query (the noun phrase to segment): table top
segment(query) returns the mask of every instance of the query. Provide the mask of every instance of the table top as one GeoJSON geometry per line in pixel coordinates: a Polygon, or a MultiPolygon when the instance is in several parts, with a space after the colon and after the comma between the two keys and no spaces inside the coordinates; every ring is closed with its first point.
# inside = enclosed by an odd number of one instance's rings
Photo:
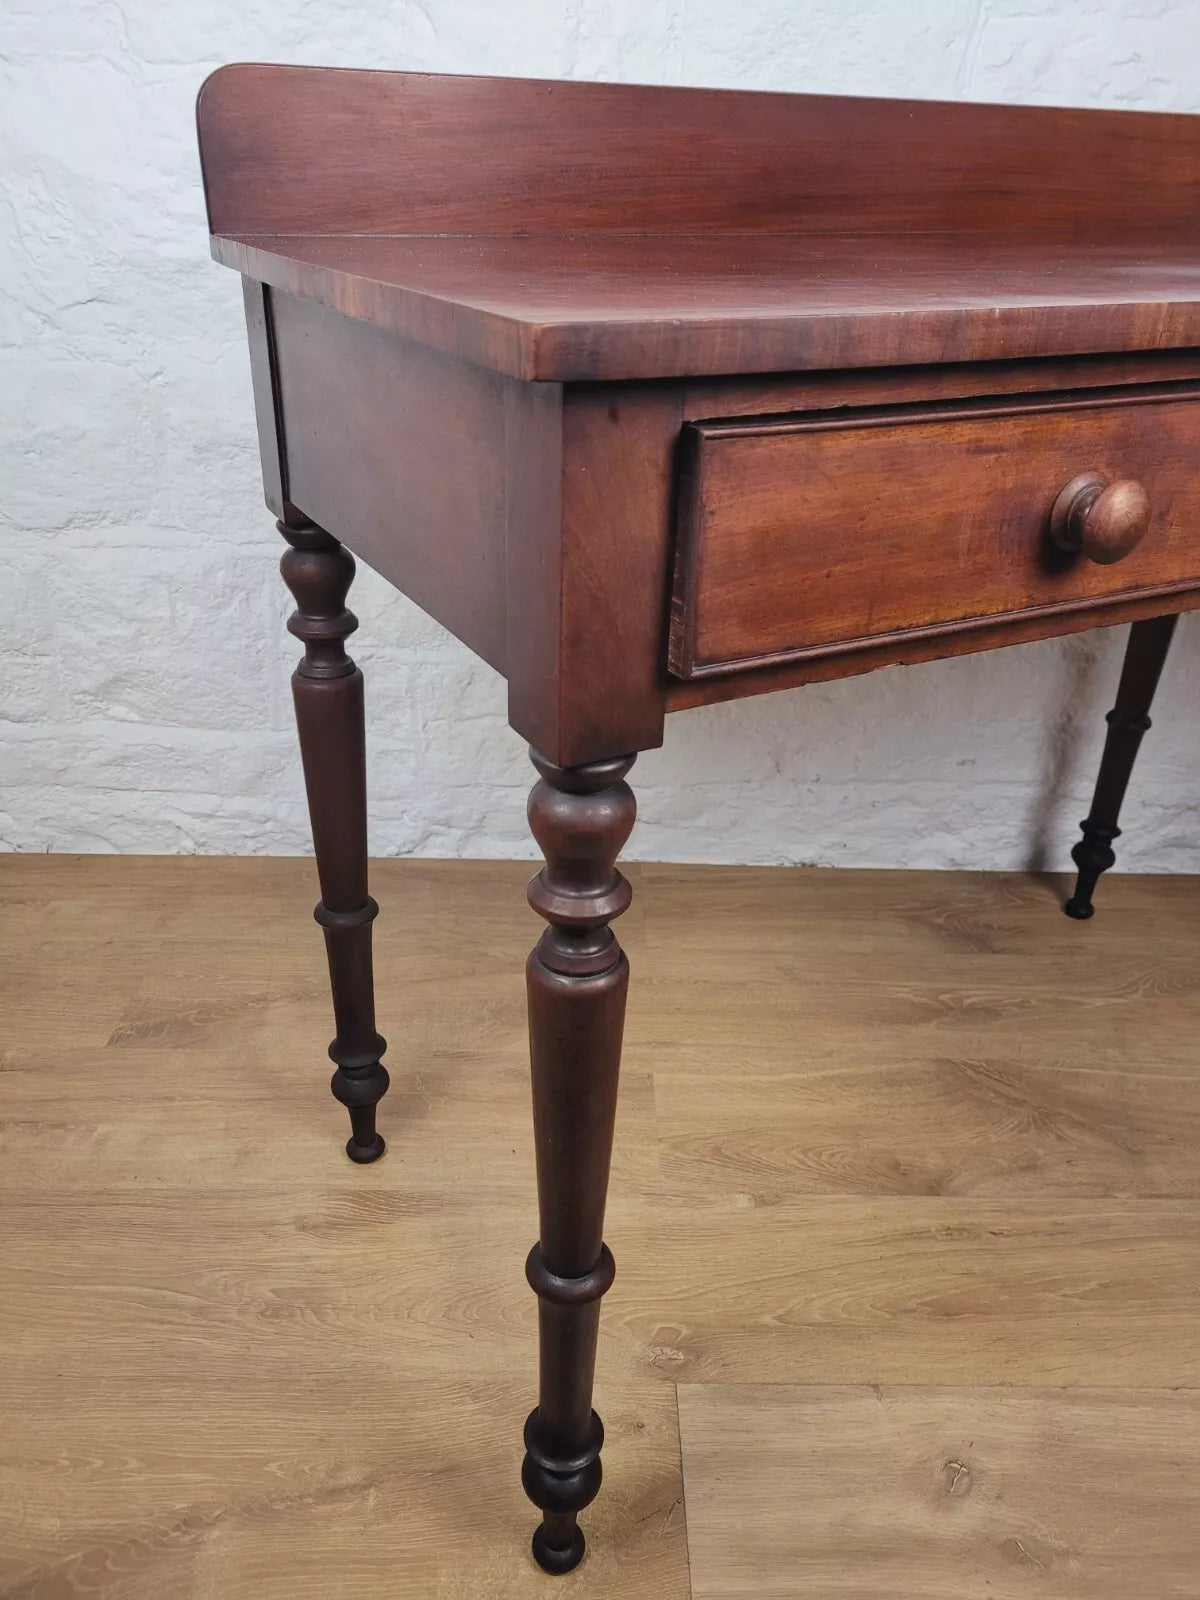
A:
{"type": "Polygon", "coordinates": [[[932,359],[979,360],[1184,346],[1200,343],[1200,242],[1171,234],[1124,240],[1026,237],[982,232],[955,235],[617,234],[591,232],[518,238],[242,234],[214,238],[216,258],[255,278],[520,378],[552,380],[622,379],[912,363],[932,359]]]}
{"type": "Polygon", "coordinates": [[[615,380],[1016,358],[1200,346],[1200,117],[1176,115],[894,101],[637,86],[242,65],[218,71],[203,88],[197,109],[214,255],[249,277],[522,379],[615,380]]]}

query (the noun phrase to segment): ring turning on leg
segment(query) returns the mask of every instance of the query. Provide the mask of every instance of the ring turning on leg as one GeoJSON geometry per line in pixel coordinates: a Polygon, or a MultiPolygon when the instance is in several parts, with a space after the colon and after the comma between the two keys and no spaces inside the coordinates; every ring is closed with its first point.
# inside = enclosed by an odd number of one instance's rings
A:
{"type": "Polygon", "coordinates": [[[1142,620],[1132,624],[1115,705],[1107,715],[1108,730],[1091,808],[1081,827],[1083,836],[1070,853],[1078,870],[1074,892],[1062,907],[1068,916],[1084,921],[1094,914],[1092,897],[1100,875],[1116,863],[1112,845],[1120,835],[1118,817],[1142,738],[1151,725],[1149,711],[1178,619],[1175,614],[1142,620]]]}
{"type": "Polygon", "coordinates": [[[558,768],[534,752],[531,756],[541,776],[529,799],[529,823],[547,863],[529,885],[529,903],[549,924],[526,965],[541,1237],[526,1262],[526,1277],[539,1299],[540,1401],[526,1423],[522,1486],[544,1516],[532,1544],[534,1558],[545,1571],[563,1574],[579,1564],[586,1546],[576,1518],[600,1490],[603,1428],[591,1404],[601,1297],[613,1281],[615,1266],[602,1234],[612,1142],[629,965],[609,924],[630,904],[631,890],[614,863],[633,826],[636,802],[624,778],[634,761],[632,756],[567,768],[558,768]]]}
{"type": "Polygon", "coordinates": [[[344,640],[358,625],[344,604],[355,570],[354,559],[334,537],[312,523],[277,525],[290,547],[281,559],[281,572],[298,605],[287,626],[305,644],[305,653],[293,675],[292,686],[321,893],[315,916],[325,936],[336,1030],[329,1054],[336,1066],[331,1085],[333,1094],[349,1111],[352,1133],[345,1150],[355,1163],[371,1163],[384,1153],[385,1145],[375,1126],[375,1107],[390,1083],[381,1059],[387,1044],[375,1027],[371,926],[379,907],[368,894],[363,676],[344,648],[344,640]]]}

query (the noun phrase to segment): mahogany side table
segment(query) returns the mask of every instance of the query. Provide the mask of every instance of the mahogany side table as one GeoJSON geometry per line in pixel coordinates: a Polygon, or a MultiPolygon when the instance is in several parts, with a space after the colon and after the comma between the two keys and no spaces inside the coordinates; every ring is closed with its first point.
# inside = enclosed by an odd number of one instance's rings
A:
{"type": "Polygon", "coordinates": [[[525,1270],[539,1301],[540,1397],[525,1429],[524,1488],[543,1516],[532,1550],[548,1572],[570,1571],[585,1550],[577,1518],[600,1488],[602,1427],[590,1404],[600,1302],[615,1270],[602,1236],[628,967],[611,927],[631,898],[615,862],[635,819],[627,777],[638,751],[660,745],[669,711],[1129,620],[1134,627],[1093,809],[1075,852],[1081,878],[1067,910],[1087,916],[1177,613],[1200,605],[1200,118],[242,65],[221,69],[203,86],[197,113],[214,257],[242,274],[266,498],[288,546],[281,568],[298,606],[288,626],[305,646],[294,685],[336,1019],[334,1094],[349,1110],[353,1161],[383,1154],[374,1112],[388,1082],[373,1010],[361,675],[343,646],[357,622],[345,606],[356,552],[507,678],[510,725],[533,747],[529,823],[546,859],[528,894],[547,926],[527,964],[540,1231],[525,1270]]]}

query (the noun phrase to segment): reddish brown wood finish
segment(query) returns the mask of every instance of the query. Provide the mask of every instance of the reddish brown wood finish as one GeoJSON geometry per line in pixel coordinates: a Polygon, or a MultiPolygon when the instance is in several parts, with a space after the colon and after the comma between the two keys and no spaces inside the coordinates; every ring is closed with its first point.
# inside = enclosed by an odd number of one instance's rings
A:
{"type": "Polygon", "coordinates": [[[222,67],[203,85],[197,111],[212,232],[526,235],[581,230],[615,233],[824,233],[857,229],[898,233],[976,229],[1104,234],[1190,218],[1200,138],[1194,117],[1182,115],[1031,108],[245,64],[222,67]]]}
{"type": "Polygon", "coordinates": [[[628,908],[632,891],[614,863],[635,822],[635,798],[624,780],[634,756],[563,769],[532,752],[540,777],[529,798],[528,821],[547,863],[529,884],[529,902],[548,924],[527,965],[527,976],[540,1232],[527,1263],[527,1278],[539,1297],[540,1367],[539,1403],[525,1427],[524,1489],[545,1516],[532,1544],[535,1557],[548,1572],[567,1572],[582,1559],[585,1544],[576,1518],[600,1489],[603,1428],[591,1405],[600,1299],[613,1280],[615,1265],[602,1239],[629,968],[609,923],[628,908]]]}
{"type": "Polygon", "coordinates": [[[912,636],[882,645],[755,668],[740,673],[669,682],[666,691],[667,713],[869,673],[884,667],[919,664],[1160,616],[1165,602],[1175,613],[1200,608],[1200,587],[1174,595],[1166,602],[1160,596],[1115,602],[1098,613],[1090,608],[1006,619],[963,632],[912,636]]]}
{"type": "Polygon", "coordinates": [[[561,381],[876,365],[1166,347],[1195,343],[1197,245],[1191,225],[1200,137],[1188,116],[1070,111],[236,65],[213,74],[200,94],[198,119],[215,255],[248,276],[521,378],[561,381]]]}
{"type": "Polygon", "coordinates": [[[662,643],[669,583],[673,455],[680,424],[680,393],[660,386],[572,386],[521,383],[346,318],[319,305],[254,285],[264,300],[270,351],[255,362],[256,405],[272,423],[262,438],[269,501],[297,505],[508,677],[510,721],[521,735],[561,763],[596,759],[661,744],[663,723],[662,643]],[[592,692],[598,676],[607,684],[603,697],[592,692]]]}
{"type": "Polygon", "coordinates": [[[1059,493],[1051,509],[1049,525],[1050,538],[1055,546],[1071,555],[1080,554],[1099,565],[1107,566],[1125,560],[1141,542],[1150,526],[1153,510],[1148,492],[1142,484],[1132,479],[1118,479],[1111,482],[1100,472],[1092,470],[1076,475],[1059,493]]]}
{"type": "Polygon", "coordinates": [[[273,312],[273,293],[266,285],[249,278],[242,278],[243,295],[265,502],[277,518],[298,526],[306,521],[287,498],[286,472],[287,466],[273,312]]]}
{"type": "MultiPolygon", "coordinates": [[[[360,683],[343,651],[346,544],[508,677],[510,723],[542,753],[529,817],[547,860],[530,897],[549,925],[528,968],[541,1236],[526,1269],[539,1298],[541,1395],[526,1430],[525,1486],[545,1517],[533,1548],[546,1569],[566,1572],[584,1552],[576,1517],[599,1487],[601,1428],[590,1407],[599,1304],[614,1268],[601,1240],[628,969],[608,925],[629,897],[613,862],[633,822],[630,753],[661,743],[665,711],[1120,621],[1140,621],[1121,695],[1148,698],[1149,661],[1171,625],[1143,619],[1200,606],[1200,505],[1193,462],[1200,377],[1200,118],[240,66],[221,70],[203,88],[198,119],[215,257],[243,272],[265,491],[300,559],[294,578],[310,653],[296,688],[338,1015],[340,1073],[386,1084],[370,1001],[360,683]],[[1058,491],[1082,474],[1145,485],[1152,513],[1143,539],[1127,551],[1145,508],[1134,490],[1069,497],[1054,531],[1081,554],[1053,550],[1047,524],[1058,491]],[[678,570],[673,666],[667,667],[671,570],[678,570]]],[[[1112,832],[1135,741],[1114,731],[1092,817],[1112,832]]],[[[357,1138],[372,1138],[374,1097],[349,1102],[357,1138]]]]}
{"type": "Polygon", "coordinates": [[[324,931],[337,1032],[328,1053],[337,1066],[330,1086],[335,1097],[348,1108],[352,1130],[346,1154],[360,1165],[376,1161],[386,1147],[375,1126],[375,1107],[390,1085],[381,1059],[387,1044],[375,1027],[371,929],[379,907],[368,892],[363,676],[344,648],[344,640],[358,625],[344,604],[356,569],[352,556],[324,530],[310,523],[292,526],[282,522],[278,526],[290,547],[281,560],[281,572],[298,605],[287,627],[306,647],[291,681],[322,897],[313,915],[324,931]]]}
{"type": "Polygon", "coordinates": [[[509,519],[509,710],[512,726],[560,765],[595,760],[661,744],[665,701],[662,667],[670,563],[673,455],[679,432],[679,396],[676,390],[641,385],[578,387],[568,390],[561,413],[542,385],[523,385],[510,410],[513,480],[516,487],[509,519]]]}
{"type": "Polygon", "coordinates": [[[288,494],[292,500],[501,672],[505,666],[505,394],[510,383],[494,373],[348,319],[315,304],[270,291],[279,405],[285,421],[288,494]]]}
{"type": "Polygon", "coordinates": [[[1200,248],[1178,235],[1073,240],[1029,234],[874,238],[852,234],[815,238],[658,235],[646,238],[586,234],[517,240],[228,235],[213,240],[217,260],[279,288],[519,378],[553,381],[624,380],[707,374],[747,373],[1180,347],[1196,342],[1200,248]]]}
{"type": "MultiPolygon", "coordinates": [[[[1180,229],[1198,164],[1192,118],[877,102],[253,67],[220,72],[201,96],[200,127],[217,252],[257,275],[260,412],[269,495],[317,518],[508,676],[512,725],[554,760],[569,765],[659,743],[664,710],[832,675],[815,651],[842,648],[828,628],[801,663],[761,666],[794,650],[769,614],[785,583],[744,623],[772,640],[724,683],[680,685],[666,670],[665,621],[679,418],[731,417],[824,410],[1180,380],[1199,372],[1195,250],[1180,229]],[[835,369],[745,378],[764,364],[835,369]],[[676,372],[687,382],[638,385],[636,375],[676,372]],[[1112,174],[1129,175],[1133,202],[1113,197],[1112,174]]],[[[884,636],[873,621],[836,668],[840,672],[1014,641],[1194,603],[1193,573],[1100,591],[1067,573],[1047,606],[1046,573],[1013,571],[1011,539],[995,571],[956,573],[989,589],[954,615],[936,593],[945,572],[917,542],[900,556],[917,580],[909,609],[884,636]]],[[[965,508],[952,460],[924,465],[946,524],[965,508]]],[[[843,478],[846,509],[877,490],[878,469],[857,442],[843,478]]],[[[767,564],[782,572],[786,550],[772,546],[767,564]]],[[[1029,484],[1039,499],[1063,483],[1029,484]]]]}
{"type": "Polygon", "coordinates": [[[1153,596],[1168,604],[1175,591],[1193,584],[1198,564],[1190,530],[1200,528],[1200,484],[1192,470],[1191,451],[1200,426],[1200,389],[1185,385],[1033,398],[972,401],[689,426],[685,433],[684,479],[670,660],[677,675],[690,678],[985,625],[993,617],[1098,608],[1111,599],[1153,596]],[[1084,471],[1099,481],[1137,479],[1140,486],[1118,493],[1118,515],[1102,518],[1073,553],[1052,538],[1051,511],[1084,471]],[[1118,516],[1132,497],[1140,517],[1118,516]]]}
{"type": "Polygon", "coordinates": [[[987,396],[1060,393],[1066,391],[1187,381],[1200,382],[1200,349],[1190,348],[1130,354],[891,367],[883,370],[870,368],[741,378],[697,379],[683,385],[682,414],[685,421],[706,421],[765,415],[827,411],[849,406],[863,407],[938,402],[987,396]]]}

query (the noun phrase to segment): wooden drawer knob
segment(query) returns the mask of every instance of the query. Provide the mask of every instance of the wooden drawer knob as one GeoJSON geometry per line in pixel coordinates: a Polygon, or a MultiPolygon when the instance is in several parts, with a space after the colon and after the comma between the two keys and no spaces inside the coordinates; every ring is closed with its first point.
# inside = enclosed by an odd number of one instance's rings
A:
{"type": "Polygon", "coordinates": [[[1085,472],[1070,480],[1059,493],[1051,510],[1050,535],[1055,545],[1066,551],[1080,552],[1096,564],[1107,565],[1121,561],[1138,545],[1149,527],[1151,508],[1147,490],[1135,480],[1119,480],[1110,484],[1097,472],[1085,472]]]}

